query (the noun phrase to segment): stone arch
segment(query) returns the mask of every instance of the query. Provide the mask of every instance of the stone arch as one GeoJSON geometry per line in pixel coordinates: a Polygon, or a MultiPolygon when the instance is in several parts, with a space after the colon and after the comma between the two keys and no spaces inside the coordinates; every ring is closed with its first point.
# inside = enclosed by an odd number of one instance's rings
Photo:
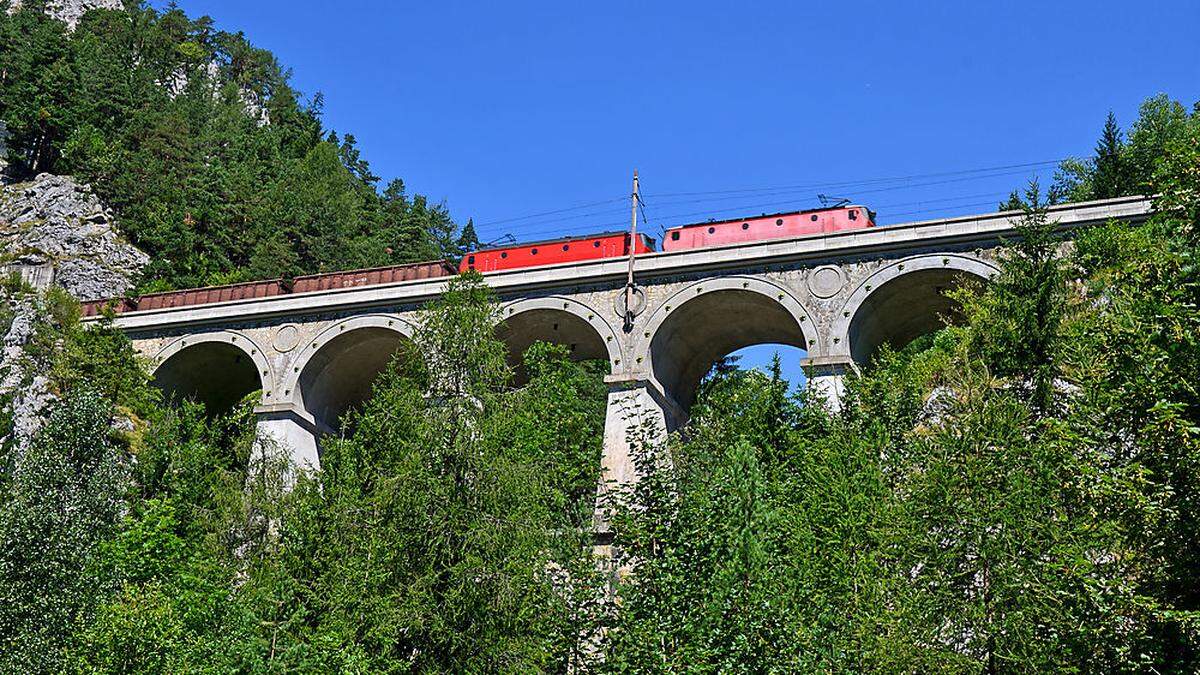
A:
{"type": "Polygon", "coordinates": [[[315,424],[322,432],[337,431],[344,412],[368,399],[374,381],[388,364],[398,348],[412,337],[412,325],[395,315],[372,314],[349,318],[332,324],[306,342],[293,361],[282,384],[278,399],[289,402],[312,417],[315,424]]]}
{"type": "MultiPolygon", "coordinates": [[[[785,286],[764,278],[738,275],[694,282],[663,301],[650,315],[639,337],[639,347],[635,353],[649,358],[650,376],[683,412],[693,403],[698,383],[716,360],[738,349],[758,344],[779,343],[813,351],[820,347],[811,313],[785,286]]],[[[635,363],[632,367],[639,370],[645,364],[635,363]]]]}
{"type": "Polygon", "coordinates": [[[621,342],[616,333],[600,312],[575,299],[558,296],[546,296],[519,300],[503,305],[500,309],[500,321],[497,327],[497,335],[509,348],[509,363],[516,369],[518,382],[523,381],[524,374],[521,368],[521,356],[530,345],[539,340],[567,345],[575,359],[606,359],[611,370],[620,364],[623,356],[621,342]]]}
{"type": "Polygon", "coordinates": [[[152,384],[165,392],[169,397],[192,398],[204,404],[210,414],[225,412],[248,394],[257,390],[263,390],[259,402],[267,402],[272,396],[272,385],[275,381],[272,367],[259,346],[247,335],[234,331],[215,331],[179,338],[169,343],[153,357],[154,367],[152,384]]]}
{"type": "Polygon", "coordinates": [[[834,323],[832,332],[846,347],[847,357],[860,364],[867,364],[881,345],[888,344],[899,349],[921,335],[935,331],[943,325],[942,318],[955,310],[955,303],[945,296],[945,291],[967,278],[990,279],[998,270],[993,264],[975,257],[958,254],[933,254],[908,257],[891,262],[864,279],[855,289],[844,304],[834,323]]]}

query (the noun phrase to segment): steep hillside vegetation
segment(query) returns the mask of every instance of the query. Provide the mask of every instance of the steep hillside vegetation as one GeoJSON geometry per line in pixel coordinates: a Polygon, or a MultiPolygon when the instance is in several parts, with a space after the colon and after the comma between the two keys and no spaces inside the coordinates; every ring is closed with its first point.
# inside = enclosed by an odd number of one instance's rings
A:
{"type": "Polygon", "coordinates": [[[408,193],[398,179],[381,188],[350,134],[340,135],[322,126],[319,94],[306,101],[288,85],[287,75],[271,53],[253,47],[244,36],[217,30],[209,18],[191,19],[178,9],[93,10],[82,16],[74,29],[46,14],[47,0],[25,0],[16,12],[4,11],[9,2],[0,0],[0,119],[6,127],[10,171],[19,180],[44,172],[72,175],[89,184],[116,214],[127,237],[152,257],[141,285],[144,290],[201,285],[429,259],[455,254],[456,228],[444,207],[408,193]]]}

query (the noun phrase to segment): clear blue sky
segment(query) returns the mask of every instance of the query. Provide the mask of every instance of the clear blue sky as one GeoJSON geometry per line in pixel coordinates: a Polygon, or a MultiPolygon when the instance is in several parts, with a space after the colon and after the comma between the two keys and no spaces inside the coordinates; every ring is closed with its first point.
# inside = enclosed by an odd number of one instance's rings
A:
{"type": "Polygon", "coordinates": [[[993,209],[1007,191],[1037,173],[1049,178],[1049,165],[885,183],[814,187],[820,184],[1029,164],[1090,152],[1109,109],[1128,125],[1143,99],[1161,91],[1188,104],[1200,98],[1200,3],[1190,0],[1155,2],[688,2],[510,3],[179,0],[189,15],[209,14],[223,30],[241,30],[294,71],[293,85],[306,94],[324,93],[326,125],[354,134],[375,172],[446,203],[460,223],[474,217],[484,240],[510,233],[524,239],[624,226],[628,211],[617,202],[550,217],[494,222],[628,195],[631,170],[639,168],[653,230],[664,224],[814,206],[818,191],[852,199],[878,210],[883,224],[993,209]],[[777,186],[813,186],[774,192],[676,196],[667,193],[706,192],[777,186]]]}

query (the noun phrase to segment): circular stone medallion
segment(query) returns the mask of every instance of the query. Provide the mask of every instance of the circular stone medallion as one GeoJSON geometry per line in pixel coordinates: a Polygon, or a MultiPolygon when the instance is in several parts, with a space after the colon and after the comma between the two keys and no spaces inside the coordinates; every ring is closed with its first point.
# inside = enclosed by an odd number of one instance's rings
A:
{"type": "Polygon", "coordinates": [[[845,283],[845,279],[841,270],[836,266],[829,265],[816,268],[809,274],[807,282],[810,290],[814,295],[820,298],[827,298],[831,297],[841,290],[845,283]]]}
{"type": "MultiPolygon", "coordinates": [[[[635,316],[639,315],[646,307],[646,294],[643,288],[635,286],[633,290],[632,305],[633,303],[632,311],[635,316]]],[[[614,311],[618,317],[624,317],[626,312],[626,289],[622,288],[618,293],[614,299],[614,311]]]]}
{"type": "Polygon", "coordinates": [[[290,351],[296,347],[299,341],[299,330],[297,326],[293,324],[287,324],[282,326],[278,329],[273,342],[273,346],[278,352],[283,353],[290,351]]]}

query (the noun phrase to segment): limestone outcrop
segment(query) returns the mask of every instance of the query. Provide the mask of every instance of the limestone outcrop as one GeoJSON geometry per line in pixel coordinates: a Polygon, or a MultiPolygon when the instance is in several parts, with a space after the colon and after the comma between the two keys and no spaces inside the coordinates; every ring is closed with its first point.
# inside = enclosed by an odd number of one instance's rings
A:
{"type": "MultiPolygon", "coordinates": [[[[74,30],[80,19],[87,11],[94,9],[123,9],[122,0],[47,0],[45,10],[48,15],[67,24],[69,30],[74,30]]],[[[13,0],[9,6],[9,12],[15,11],[22,5],[21,0],[13,0]]]]}
{"type": "Polygon", "coordinates": [[[50,389],[50,381],[44,373],[49,366],[44,355],[28,348],[36,335],[40,324],[45,322],[47,314],[39,296],[5,289],[0,292],[3,296],[3,306],[0,310],[0,320],[7,320],[0,349],[0,412],[11,420],[11,427],[6,435],[0,438],[0,445],[9,445],[19,458],[45,422],[45,410],[56,398],[50,389]]]}
{"type": "Polygon", "coordinates": [[[3,271],[20,273],[31,285],[43,289],[53,285],[62,287],[81,301],[120,296],[126,292],[149,260],[147,255],[124,240],[117,231],[112,213],[104,207],[89,187],[70,177],[40,174],[31,181],[0,186],[0,259],[3,271]]]}
{"type": "MultiPolygon", "coordinates": [[[[114,224],[114,218],[88,186],[70,177],[42,174],[27,182],[0,185],[0,272],[17,273],[40,292],[53,285],[62,288],[82,301],[124,295],[149,260],[147,255],[121,238],[114,224]]],[[[19,458],[44,423],[46,407],[56,399],[48,374],[53,351],[60,348],[53,340],[55,315],[48,306],[53,301],[43,293],[7,284],[0,286],[0,417],[12,421],[0,443],[9,446],[19,458]]]]}

